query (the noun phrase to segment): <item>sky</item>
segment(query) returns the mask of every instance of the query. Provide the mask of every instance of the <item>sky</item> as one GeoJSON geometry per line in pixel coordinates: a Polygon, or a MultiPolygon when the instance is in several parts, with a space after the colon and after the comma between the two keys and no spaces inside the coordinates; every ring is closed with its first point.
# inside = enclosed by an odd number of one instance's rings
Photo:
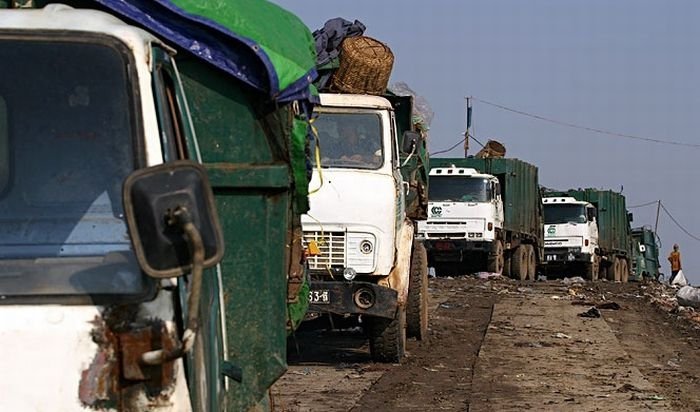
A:
{"type": "MultiPolygon", "coordinates": [[[[592,187],[622,191],[629,207],[659,200],[689,235],[700,238],[699,204],[700,200],[700,138],[700,2],[693,0],[493,0],[380,0],[327,1],[271,0],[298,15],[313,31],[335,16],[360,21],[367,26],[365,34],[388,44],[396,57],[390,83],[402,81],[427,100],[435,114],[429,132],[429,151],[436,152],[458,143],[465,131],[465,96],[474,96],[472,133],[483,143],[492,138],[506,144],[507,154],[538,166],[541,185],[557,189],[592,187]],[[620,134],[693,145],[698,147],[657,143],[566,127],[490,106],[481,100],[557,121],[620,134]]],[[[666,257],[674,243],[680,244],[684,273],[692,284],[700,285],[700,241],[683,232],[662,209],[657,228],[662,244],[660,259],[664,274],[671,273],[666,257]]],[[[633,226],[656,226],[657,204],[630,209],[634,214],[633,226]]],[[[462,145],[440,157],[463,157],[462,145]]],[[[475,154],[480,146],[472,141],[469,154],[475,154]]]]}

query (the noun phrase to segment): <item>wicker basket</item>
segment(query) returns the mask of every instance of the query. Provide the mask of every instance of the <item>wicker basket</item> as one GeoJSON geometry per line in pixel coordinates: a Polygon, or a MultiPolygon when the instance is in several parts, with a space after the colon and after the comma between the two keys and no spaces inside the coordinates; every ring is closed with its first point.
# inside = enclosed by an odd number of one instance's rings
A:
{"type": "Polygon", "coordinates": [[[386,92],[394,60],[394,56],[388,46],[372,38],[364,36],[346,38],[341,44],[340,61],[339,67],[332,76],[330,83],[331,90],[347,93],[372,94],[379,95],[386,92]]]}

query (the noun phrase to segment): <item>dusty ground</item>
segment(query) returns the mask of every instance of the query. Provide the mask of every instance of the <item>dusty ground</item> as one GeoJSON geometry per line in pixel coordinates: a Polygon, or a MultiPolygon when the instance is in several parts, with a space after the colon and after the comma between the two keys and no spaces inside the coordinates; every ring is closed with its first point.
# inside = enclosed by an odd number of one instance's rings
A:
{"type": "Polygon", "coordinates": [[[665,312],[674,306],[665,297],[659,298],[662,289],[638,284],[587,283],[582,285],[567,285],[560,281],[521,283],[505,280],[480,280],[469,277],[431,279],[431,333],[427,342],[408,341],[409,356],[401,365],[377,364],[370,361],[367,344],[360,329],[347,324],[342,331],[306,328],[289,341],[289,370],[272,389],[275,411],[495,411],[518,410],[555,411],[630,411],[651,410],[700,411],[700,327],[689,321],[687,312],[677,315],[665,312]],[[620,309],[600,309],[601,318],[578,317],[595,305],[616,302],[620,309]]]}

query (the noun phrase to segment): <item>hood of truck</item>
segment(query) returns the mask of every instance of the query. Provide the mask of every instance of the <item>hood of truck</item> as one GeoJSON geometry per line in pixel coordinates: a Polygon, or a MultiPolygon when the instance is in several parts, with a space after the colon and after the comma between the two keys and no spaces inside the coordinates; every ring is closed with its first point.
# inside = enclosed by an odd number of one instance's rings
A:
{"type": "MultiPolygon", "coordinates": [[[[319,190],[309,196],[311,210],[302,216],[303,231],[334,232],[348,232],[371,233],[376,237],[375,255],[376,263],[374,273],[387,275],[393,265],[395,237],[395,233],[398,221],[403,222],[403,209],[401,205],[401,198],[392,175],[376,171],[323,169],[323,183],[319,190]]],[[[315,172],[310,185],[310,191],[320,186],[319,172],[315,172]]]]}
{"type": "Polygon", "coordinates": [[[557,224],[546,224],[544,227],[545,247],[582,247],[584,238],[590,239],[589,227],[587,224],[583,224],[570,222],[571,223],[557,224]]]}
{"type": "Polygon", "coordinates": [[[98,346],[92,339],[91,332],[94,327],[93,320],[101,316],[97,308],[90,306],[10,306],[0,307],[0,340],[4,349],[0,352],[0,367],[4,372],[0,378],[3,395],[0,399],[0,410],[28,411],[59,410],[89,411],[94,410],[80,402],[79,388],[83,371],[89,368],[98,351],[98,346]]]}
{"type": "MultiPolygon", "coordinates": [[[[497,211],[495,205],[490,202],[429,202],[428,207],[428,221],[433,220],[450,220],[479,221],[484,222],[488,221],[495,222],[497,211]]],[[[473,229],[479,229],[477,226],[473,229]]],[[[480,229],[484,230],[485,226],[480,229]]]]}
{"type": "MultiPolygon", "coordinates": [[[[0,306],[0,339],[3,349],[0,353],[0,369],[4,371],[0,380],[3,395],[0,399],[0,411],[116,411],[120,402],[110,399],[111,392],[118,390],[118,369],[114,380],[106,371],[113,365],[117,355],[113,349],[106,349],[102,340],[116,338],[109,332],[104,332],[101,308],[94,306],[38,305],[0,306]]],[[[166,396],[163,402],[150,401],[137,390],[122,404],[142,410],[165,411],[191,411],[185,383],[181,367],[174,390],[176,396],[166,396]]]]}

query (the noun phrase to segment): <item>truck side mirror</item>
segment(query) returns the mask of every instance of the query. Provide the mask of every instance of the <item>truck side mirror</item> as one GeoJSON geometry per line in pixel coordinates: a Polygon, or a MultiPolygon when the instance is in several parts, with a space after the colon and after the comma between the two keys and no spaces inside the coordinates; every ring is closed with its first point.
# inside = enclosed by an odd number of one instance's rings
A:
{"type": "Polygon", "coordinates": [[[421,138],[420,134],[416,132],[412,131],[404,131],[402,138],[402,144],[401,148],[402,152],[408,154],[414,151],[419,142],[421,138]]]}
{"type": "Polygon", "coordinates": [[[627,218],[629,222],[632,222],[633,220],[633,214],[632,212],[628,212],[627,214],[627,218]]]}
{"type": "Polygon", "coordinates": [[[213,195],[206,172],[202,166],[190,161],[176,161],[135,171],[125,179],[123,188],[124,210],[133,247],[142,270],[151,277],[160,278],[184,275],[192,270],[194,250],[193,244],[203,246],[203,268],[215,266],[222,258],[224,250],[223,237],[216,210],[213,195]],[[189,223],[193,225],[201,240],[190,238],[195,236],[186,236],[183,227],[189,223]]]}
{"type": "Polygon", "coordinates": [[[588,221],[593,221],[596,217],[596,210],[593,208],[588,208],[587,211],[587,215],[588,221]]]}

